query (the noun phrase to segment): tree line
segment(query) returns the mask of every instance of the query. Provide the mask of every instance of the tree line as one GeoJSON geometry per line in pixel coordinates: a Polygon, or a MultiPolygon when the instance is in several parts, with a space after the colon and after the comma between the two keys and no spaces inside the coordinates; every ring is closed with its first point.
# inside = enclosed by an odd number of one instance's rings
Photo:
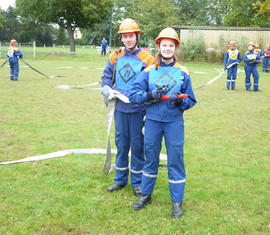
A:
{"type": "Polygon", "coordinates": [[[83,38],[77,42],[84,45],[91,44],[98,45],[103,37],[109,38],[111,31],[111,42],[112,46],[116,46],[120,45],[117,33],[118,28],[121,21],[126,18],[132,18],[137,21],[141,28],[142,32],[141,44],[144,46],[150,46],[158,32],[165,27],[177,25],[204,26],[239,26],[262,27],[270,27],[270,1],[258,0],[167,0],[101,0],[97,1],[85,0],[52,0],[48,1],[42,0],[16,0],[16,8],[9,7],[7,10],[0,10],[0,41],[8,41],[12,38],[16,38],[19,42],[29,42],[35,40],[37,45],[50,44],[54,43],[59,44],[70,44],[70,50],[75,52],[74,30],[79,27],[83,34],[83,38]]]}

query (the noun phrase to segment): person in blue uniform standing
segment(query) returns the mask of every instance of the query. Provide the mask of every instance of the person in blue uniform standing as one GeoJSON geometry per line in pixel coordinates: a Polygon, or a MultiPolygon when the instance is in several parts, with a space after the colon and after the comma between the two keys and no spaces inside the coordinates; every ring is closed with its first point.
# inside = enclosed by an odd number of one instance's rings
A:
{"type": "MultiPolygon", "coordinates": [[[[115,143],[117,148],[116,163],[116,175],[114,179],[114,184],[108,187],[108,192],[113,192],[123,188],[128,184],[129,168],[129,159],[128,154],[131,149],[131,162],[130,167],[131,179],[130,179],[134,194],[138,196],[141,191],[141,183],[142,171],[145,160],[143,149],[143,136],[142,129],[144,124],[145,108],[145,104],[135,104],[125,103],[117,98],[115,109],[114,120],[115,118],[115,143]]],[[[115,91],[120,93],[128,97],[130,88],[138,75],[142,70],[153,63],[154,59],[150,54],[142,50],[138,43],[141,31],[138,25],[134,20],[127,18],[121,24],[118,32],[125,47],[125,48],[111,54],[104,72],[102,79],[102,86],[101,93],[109,100],[115,99],[115,91]]]]}
{"type": "Polygon", "coordinates": [[[236,47],[237,43],[234,41],[232,41],[229,43],[230,49],[225,53],[224,58],[224,70],[226,70],[228,66],[232,65],[230,68],[228,68],[227,72],[227,76],[226,87],[228,91],[231,87],[232,90],[235,90],[236,81],[238,66],[237,66],[241,61],[241,55],[240,51],[236,49],[236,47]],[[233,65],[231,64],[235,64],[233,65]]]}
{"type": "Polygon", "coordinates": [[[23,56],[23,55],[19,49],[17,47],[17,43],[15,39],[12,39],[10,42],[10,47],[8,48],[7,55],[9,61],[10,67],[10,80],[13,81],[18,81],[19,77],[19,58],[22,58],[23,56]]]}
{"type": "Polygon", "coordinates": [[[143,170],[141,195],[139,199],[133,206],[134,210],[139,210],[143,208],[148,204],[152,202],[152,195],[158,174],[159,158],[162,145],[162,139],[164,135],[168,159],[168,173],[170,193],[172,204],[172,217],[179,217],[183,216],[182,203],[184,199],[184,193],[186,177],[184,162],[184,152],[183,148],[184,142],[184,124],[183,115],[184,111],[189,109],[196,104],[196,99],[192,88],[191,79],[187,69],[176,62],[176,49],[180,46],[180,42],[177,32],[172,28],[165,28],[159,34],[155,41],[159,51],[155,57],[155,63],[144,70],[135,81],[132,86],[129,97],[131,103],[138,104],[147,103],[146,108],[146,115],[144,144],[146,160],[143,170]],[[169,95],[171,99],[162,101],[158,100],[164,95],[169,95]],[[188,98],[179,98],[178,95],[182,93],[188,94],[188,98]]]}
{"type": "Polygon", "coordinates": [[[251,91],[251,82],[250,78],[252,73],[253,79],[254,77],[253,91],[260,91],[259,88],[259,75],[257,67],[259,62],[260,62],[260,55],[254,51],[255,47],[255,44],[252,42],[251,41],[248,45],[248,51],[244,54],[245,72],[246,76],[245,79],[245,86],[247,91],[251,91]]]}
{"type": "Polygon", "coordinates": [[[106,39],[104,37],[103,40],[101,42],[101,48],[102,48],[101,52],[101,56],[106,56],[106,50],[108,46],[108,43],[106,39]]]}
{"type": "Polygon", "coordinates": [[[267,48],[266,49],[263,53],[264,58],[263,59],[263,65],[262,72],[266,72],[269,73],[269,69],[268,66],[269,68],[270,56],[270,44],[267,44],[267,48]]]}

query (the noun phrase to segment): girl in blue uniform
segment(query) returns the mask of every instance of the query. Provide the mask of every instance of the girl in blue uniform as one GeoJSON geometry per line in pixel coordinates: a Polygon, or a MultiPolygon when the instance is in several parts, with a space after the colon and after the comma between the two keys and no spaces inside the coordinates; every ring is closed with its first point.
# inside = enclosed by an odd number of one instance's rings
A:
{"type": "Polygon", "coordinates": [[[179,217],[183,216],[182,205],[184,198],[184,193],[186,178],[183,147],[184,143],[184,124],[183,115],[184,111],[189,109],[196,104],[196,99],[192,87],[190,76],[186,68],[176,62],[175,53],[180,44],[179,36],[173,28],[164,28],[155,41],[159,51],[155,58],[155,63],[144,70],[135,81],[132,86],[129,97],[130,102],[137,104],[146,103],[146,118],[144,144],[146,160],[143,170],[142,183],[142,189],[140,199],[133,206],[134,210],[139,210],[143,208],[152,201],[151,194],[153,193],[158,173],[159,157],[162,145],[162,139],[164,135],[168,159],[168,173],[170,193],[173,207],[172,212],[172,217],[179,217]],[[164,95],[169,95],[171,100],[158,101],[164,95]],[[180,93],[189,95],[187,98],[177,98],[180,93]]]}
{"type": "Polygon", "coordinates": [[[259,88],[259,75],[257,67],[258,67],[258,63],[260,62],[260,56],[259,54],[255,52],[255,44],[252,42],[251,41],[248,45],[248,51],[244,54],[245,72],[246,75],[245,80],[246,91],[251,91],[251,82],[250,78],[252,73],[253,79],[254,77],[253,91],[260,91],[259,88]]]}
{"type": "MultiPolygon", "coordinates": [[[[145,108],[144,104],[139,105],[135,104],[125,103],[117,98],[115,109],[114,119],[115,121],[115,143],[117,148],[116,163],[116,175],[114,179],[114,184],[108,187],[108,192],[113,192],[123,188],[128,184],[129,168],[129,159],[128,154],[131,149],[131,162],[130,166],[131,176],[131,184],[133,188],[134,194],[138,196],[141,192],[141,183],[142,171],[145,160],[143,152],[143,138],[142,129],[144,124],[145,108]]],[[[150,54],[142,50],[138,43],[139,36],[141,31],[137,23],[133,20],[129,18],[123,21],[120,26],[118,32],[121,36],[121,40],[124,44],[125,48],[111,54],[104,72],[102,79],[102,88],[101,92],[108,100],[115,99],[115,91],[116,91],[128,97],[130,88],[133,83],[140,72],[148,66],[152,64],[154,59],[150,54]]]]}

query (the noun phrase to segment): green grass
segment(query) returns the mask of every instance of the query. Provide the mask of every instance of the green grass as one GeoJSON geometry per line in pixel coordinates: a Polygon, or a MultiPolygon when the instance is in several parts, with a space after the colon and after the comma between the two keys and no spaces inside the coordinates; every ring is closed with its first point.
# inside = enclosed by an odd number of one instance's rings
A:
{"type": "MultiPolygon", "coordinates": [[[[185,150],[186,168],[188,176],[184,204],[184,217],[180,219],[172,219],[166,167],[160,168],[152,204],[141,211],[134,211],[131,207],[137,199],[132,193],[131,185],[116,193],[109,193],[105,190],[113,182],[114,174],[104,175],[101,171],[106,157],[99,155],[70,155],[65,157],[4,166],[0,166],[0,234],[269,234],[270,230],[270,172],[270,149],[269,145],[270,129],[269,115],[270,111],[270,83],[269,74],[260,73],[260,87],[263,92],[257,93],[244,91],[244,72],[237,75],[237,91],[225,91],[225,75],[211,85],[194,91],[199,102],[195,107],[185,113],[185,135],[186,139],[185,150]]],[[[63,90],[53,88],[57,85],[81,85],[99,81],[103,71],[99,69],[79,69],[80,67],[101,68],[105,66],[107,59],[93,53],[82,57],[78,54],[62,57],[49,57],[35,60],[27,59],[30,64],[49,76],[56,75],[66,76],[47,79],[29,68],[21,67],[20,74],[20,81],[16,83],[8,80],[9,67],[1,67],[0,82],[0,162],[16,160],[28,157],[67,149],[86,148],[106,148],[106,109],[99,91],[88,88],[63,90]],[[59,67],[77,67],[77,69],[65,69],[59,67]]],[[[190,72],[201,71],[209,74],[191,73],[194,89],[218,75],[214,69],[224,67],[220,65],[197,64],[185,64],[190,72]]]]}

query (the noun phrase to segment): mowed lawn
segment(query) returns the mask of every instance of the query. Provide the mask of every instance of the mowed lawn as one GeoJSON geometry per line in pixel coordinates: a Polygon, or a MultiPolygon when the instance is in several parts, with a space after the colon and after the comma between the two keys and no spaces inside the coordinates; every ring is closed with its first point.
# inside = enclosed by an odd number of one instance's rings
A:
{"type": "MultiPolygon", "coordinates": [[[[212,64],[184,63],[190,72],[198,103],[195,107],[185,113],[185,159],[187,174],[187,180],[184,206],[184,217],[180,219],[171,218],[171,204],[168,187],[167,168],[161,166],[153,197],[153,202],[143,210],[135,211],[130,207],[138,199],[133,195],[130,184],[120,192],[108,193],[106,187],[113,183],[114,172],[108,175],[102,173],[105,156],[98,154],[89,155],[81,154],[39,161],[0,166],[0,234],[270,234],[270,103],[270,74],[262,73],[260,68],[260,88],[263,92],[246,92],[244,88],[244,72],[239,72],[237,80],[236,91],[226,91],[225,86],[225,75],[207,87],[195,89],[220,74],[214,69],[222,69],[224,65],[212,64]],[[193,73],[203,72],[208,74],[193,73]]],[[[12,161],[32,156],[40,155],[68,149],[99,148],[106,148],[106,108],[99,90],[97,85],[80,89],[55,89],[55,85],[85,85],[100,81],[107,59],[94,53],[91,54],[78,54],[59,57],[50,56],[34,60],[25,58],[27,62],[48,76],[58,75],[63,77],[47,78],[28,68],[20,61],[20,82],[9,81],[9,67],[0,67],[0,162],[12,161]]],[[[162,153],[166,153],[166,149],[162,148],[162,153]]],[[[243,70],[243,66],[238,67],[243,70]]]]}

